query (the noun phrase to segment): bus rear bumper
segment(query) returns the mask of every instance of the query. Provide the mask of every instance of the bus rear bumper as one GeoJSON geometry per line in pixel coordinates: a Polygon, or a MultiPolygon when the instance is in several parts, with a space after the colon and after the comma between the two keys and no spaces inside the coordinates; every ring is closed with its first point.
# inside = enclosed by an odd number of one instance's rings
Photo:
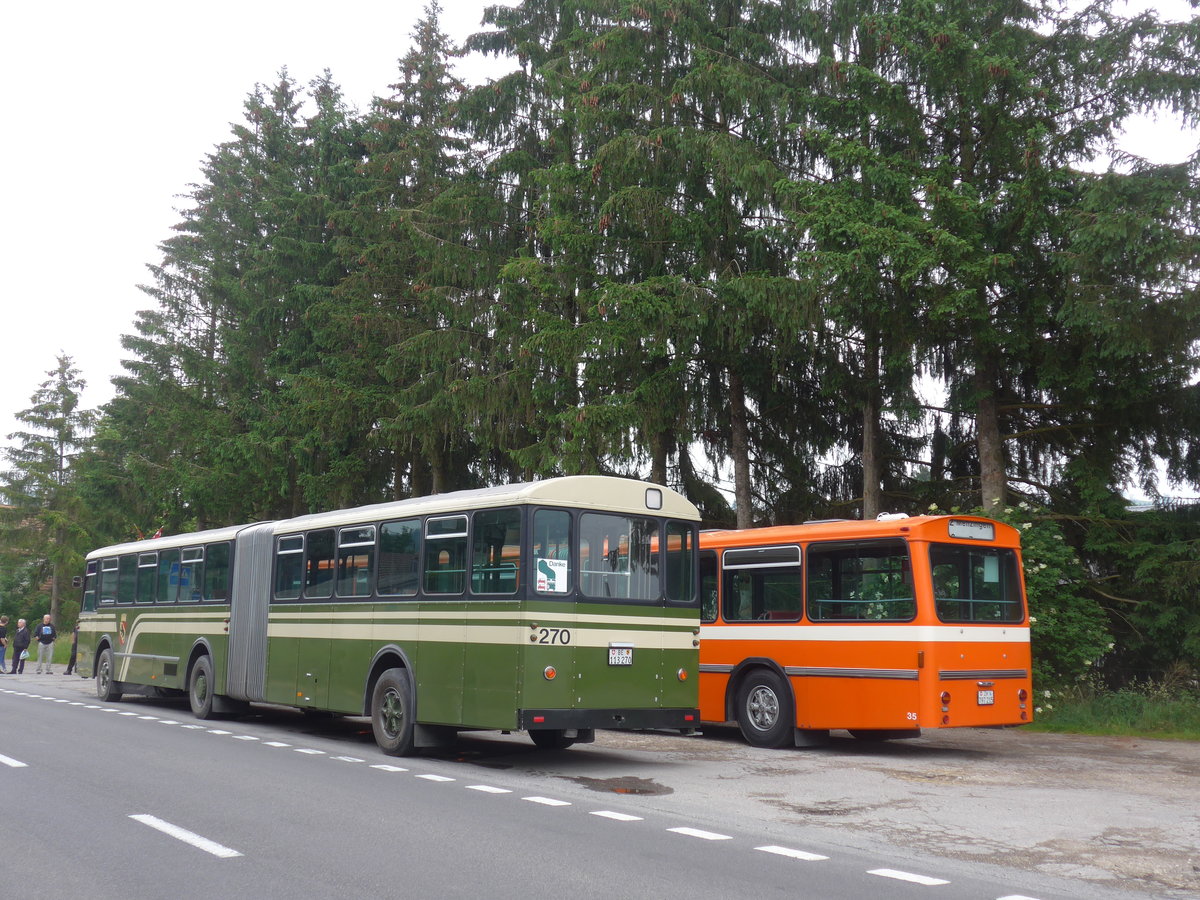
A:
{"type": "Polygon", "coordinates": [[[651,729],[672,730],[691,730],[698,727],[700,720],[698,708],[666,708],[666,709],[526,709],[518,711],[518,727],[522,729],[597,729],[620,730],[651,729]]]}

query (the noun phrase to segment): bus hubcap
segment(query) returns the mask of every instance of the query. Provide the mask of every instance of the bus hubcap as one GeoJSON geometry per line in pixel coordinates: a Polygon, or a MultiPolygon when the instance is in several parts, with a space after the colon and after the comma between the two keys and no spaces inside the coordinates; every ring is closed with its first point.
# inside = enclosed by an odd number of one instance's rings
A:
{"type": "Polygon", "coordinates": [[[759,686],[750,692],[747,702],[747,710],[751,722],[755,728],[765,731],[770,729],[777,722],[779,715],[779,703],[775,693],[768,688],[759,686]]]}
{"type": "Polygon", "coordinates": [[[402,699],[396,691],[390,690],[385,693],[381,707],[382,724],[388,735],[393,737],[397,735],[403,727],[404,711],[402,699]]]}

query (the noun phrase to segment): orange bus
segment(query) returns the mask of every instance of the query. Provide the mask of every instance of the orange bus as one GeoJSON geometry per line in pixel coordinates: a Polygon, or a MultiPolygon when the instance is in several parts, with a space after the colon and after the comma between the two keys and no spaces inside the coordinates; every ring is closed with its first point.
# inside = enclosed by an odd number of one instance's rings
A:
{"type": "Polygon", "coordinates": [[[701,532],[699,542],[702,609],[700,661],[700,719],[710,723],[736,722],[748,742],[759,747],[810,746],[827,741],[830,729],[845,729],[863,740],[915,737],[925,728],[1014,725],[1032,721],[1030,632],[1017,529],[981,517],[884,515],[875,521],[822,521],[793,526],[701,532]]]}

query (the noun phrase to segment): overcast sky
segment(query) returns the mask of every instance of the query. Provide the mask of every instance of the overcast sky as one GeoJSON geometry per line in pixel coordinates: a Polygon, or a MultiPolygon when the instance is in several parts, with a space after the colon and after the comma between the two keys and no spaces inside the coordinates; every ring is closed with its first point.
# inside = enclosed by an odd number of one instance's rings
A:
{"type": "MultiPolygon", "coordinates": [[[[150,282],[145,266],[159,261],[157,246],[179,219],[180,195],[199,179],[199,163],[242,116],[242,103],[257,83],[271,83],[283,66],[303,85],[328,67],[351,105],[363,110],[396,79],[398,58],[405,54],[425,0],[333,4],[308,0],[206,0],[202,2],[44,2],[12,4],[3,17],[0,50],[7,72],[0,157],[3,205],[0,209],[0,310],[0,444],[19,426],[12,414],[24,409],[62,351],[71,356],[88,384],[82,403],[92,409],[112,398],[111,378],[120,373],[120,335],[133,331],[135,312],[150,305],[136,285],[150,282]]],[[[1197,139],[1168,121],[1133,128],[1126,148],[1163,162],[1181,159],[1197,150],[1197,139]]],[[[479,28],[484,0],[442,0],[444,29],[457,41],[479,28]]],[[[473,84],[506,68],[470,63],[460,74],[473,84]]],[[[1184,0],[1156,4],[1164,16],[1189,16],[1184,0]]]]}

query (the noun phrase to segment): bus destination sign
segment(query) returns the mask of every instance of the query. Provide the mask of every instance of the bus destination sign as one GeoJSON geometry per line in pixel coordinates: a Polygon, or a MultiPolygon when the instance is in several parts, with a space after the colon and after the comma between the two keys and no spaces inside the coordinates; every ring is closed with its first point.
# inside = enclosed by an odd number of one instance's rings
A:
{"type": "Polygon", "coordinates": [[[948,536],[953,538],[987,541],[993,541],[995,537],[995,528],[994,523],[952,519],[948,522],[948,536]]]}

